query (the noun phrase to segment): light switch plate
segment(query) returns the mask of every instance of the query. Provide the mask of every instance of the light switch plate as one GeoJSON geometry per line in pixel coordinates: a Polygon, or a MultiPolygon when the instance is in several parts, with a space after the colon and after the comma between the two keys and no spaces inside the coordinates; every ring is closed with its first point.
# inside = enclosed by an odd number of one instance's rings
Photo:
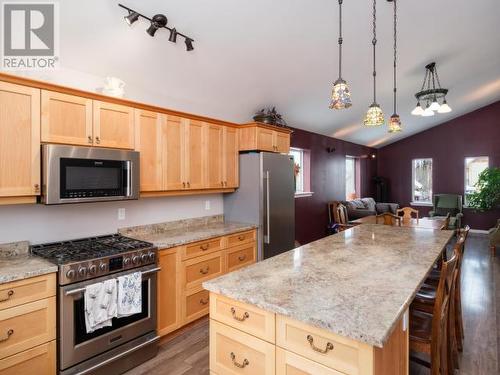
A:
{"type": "Polygon", "coordinates": [[[125,220],[126,216],[126,212],[125,208],[119,208],[118,211],[118,220],[125,220]]]}
{"type": "Polygon", "coordinates": [[[205,210],[210,210],[211,206],[210,204],[210,200],[206,200],[205,203],[205,210]]]}

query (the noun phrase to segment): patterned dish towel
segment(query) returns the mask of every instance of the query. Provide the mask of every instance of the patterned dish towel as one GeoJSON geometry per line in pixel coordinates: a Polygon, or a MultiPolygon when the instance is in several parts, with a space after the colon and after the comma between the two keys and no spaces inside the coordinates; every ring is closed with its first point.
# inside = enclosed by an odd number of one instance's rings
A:
{"type": "Polygon", "coordinates": [[[89,333],[93,332],[98,329],[112,325],[112,318],[117,316],[117,284],[116,279],[112,279],[97,283],[87,286],[84,293],[85,313],[86,332],[89,333]]]}
{"type": "Polygon", "coordinates": [[[118,318],[128,316],[142,312],[142,272],[136,272],[127,275],[118,277],[118,295],[117,312],[118,318]]]}

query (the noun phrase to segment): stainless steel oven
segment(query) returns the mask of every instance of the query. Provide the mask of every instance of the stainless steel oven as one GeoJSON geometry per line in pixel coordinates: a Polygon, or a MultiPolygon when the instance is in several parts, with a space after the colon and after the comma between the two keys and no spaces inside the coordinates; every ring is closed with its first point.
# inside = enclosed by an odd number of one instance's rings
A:
{"type": "Polygon", "coordinates": [[[139,153],[133,151],[77,146],[46,144],[42,146],[43,173],[42,202],[46,204],[60,204],[135,199],[139,199],[139,180],[140,176],[139,153]]]}
{"type": "Polygon", "coordinates": [[[127,364],[119,359],[125,359],[129,360],[134,351],[138,351],[144,360],[144,356],[154,357],[157,352],[157,342],[159,338],[156,334],[157,314],[156,294],[157,290],[157,273],[159,269],[154,264],[138,268],[59,287],[58,335],[59,349],[59,367],[62,375],[77,374],[117,374],[127,369],[127,364]],[[138,271],[142,273],[142,312],[124,318],[113,318],[112,326],[99,329],[91,333],[86,332],[84,305],[84,292],[87,285],[99,282],[138,271]]]}

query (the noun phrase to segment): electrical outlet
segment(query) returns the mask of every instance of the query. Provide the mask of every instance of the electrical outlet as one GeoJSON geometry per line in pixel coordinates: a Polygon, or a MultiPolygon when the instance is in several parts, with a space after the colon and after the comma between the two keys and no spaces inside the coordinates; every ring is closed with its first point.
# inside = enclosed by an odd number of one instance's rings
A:
{"type": "Polygon", "coordinates": [[[211,206],[210,208],[210,200],[206,200],[205,203],[205,210],[210,210],[211,206]]]}
{"type": "Polygon", "coordinates": [[[118,220],[125,220],[126,216],[126,212],[125,208],[119,208],[118,211],[118,220]]]}

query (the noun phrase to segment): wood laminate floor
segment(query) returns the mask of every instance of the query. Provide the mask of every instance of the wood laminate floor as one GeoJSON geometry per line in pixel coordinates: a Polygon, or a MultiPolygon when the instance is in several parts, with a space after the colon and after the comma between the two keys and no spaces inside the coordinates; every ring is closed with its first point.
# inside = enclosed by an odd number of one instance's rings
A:
{"type": "MultiPolygon", "coordinates": [[[[461,356],[461,367],[457,374],[464,375],[491,375],[500,374],[500,250],[495,258],[490,257],[486,235],[470,234],[467,242],[462,274],[462,297],[465,335],[464,350],[461,356]]],[[[158,356],[127,373],[126,375],[209,375],[208,342],[208,321],[204,320],[172,340],[161,345],[158,356]]],[[[420,375],[429,374],[429,370],[411,362],[410,375],[420,375]]]]}

